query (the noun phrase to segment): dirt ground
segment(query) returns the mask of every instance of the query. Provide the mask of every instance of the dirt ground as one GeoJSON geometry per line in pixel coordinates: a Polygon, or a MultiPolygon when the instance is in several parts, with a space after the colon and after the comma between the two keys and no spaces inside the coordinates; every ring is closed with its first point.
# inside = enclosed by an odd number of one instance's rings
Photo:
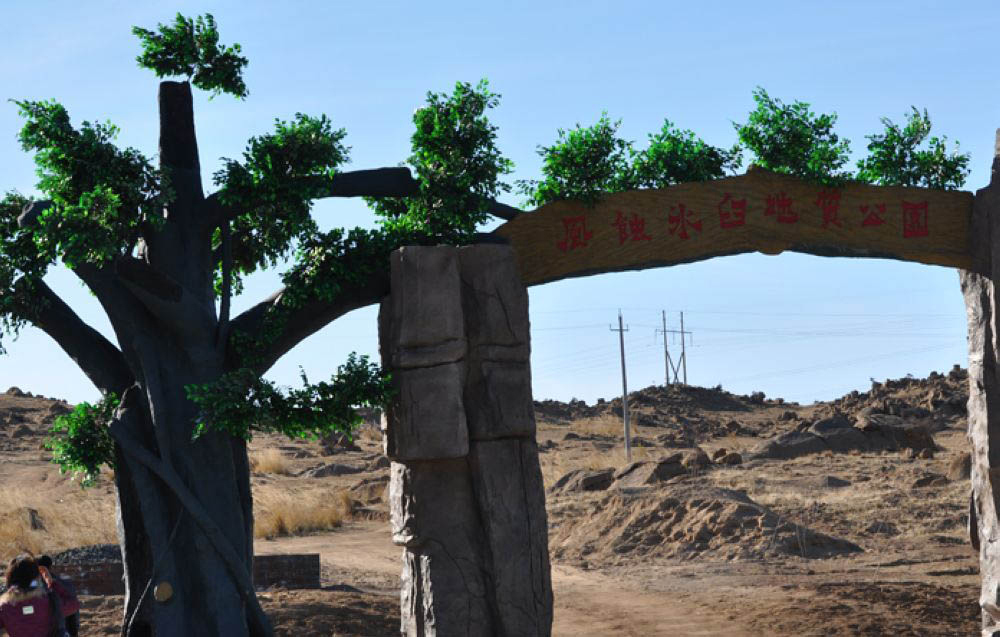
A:
{"type": "MultiPolygon", "coordinates": [[[[921,635],[970,635],[978,633],[979,565],[965,534],[970,483],[951,467],[966,449],[961,374],[949,378],[901,381],[831,404],[802,406],[699,389],[636,392],[635,458],[655,460],[697,444],[710,456],[720,449],[741,453],[740,464],[713,463],[698,472],[633,489],[549,492],[547,501],[555,599],[554,635],[921,635]],[[932,429],[936,450],[921,457],[909,450],[822,452],[789,459],[752,459],[758,445],[839,411],[852,419],[891,412],[932,429]]],[[[266,590],[259,594],[280,635],[387,635],[398,634],[400,550],[391,543],[383,491],[387,476],[376,433],[368,429],[356,440],[357,449],[264,437],[253,442],[253,454],[270,454],[271,465],[260,464],[252,480],[262,502],[276,502],[275,492],[348,501],[347,511],[339,527],[257,540],[256,553],[320,553],[322,590],[266,590]]],[[[46,551],[114,540],[112,496],[108,479],[86,492],[54,469],[39,446],[46,423],[60,409],[36,398],[0,395],[0,477],[9,488],[0,508],[0,542],[9,552],[23,548],[46,551]],[[31,529],[32,515],[24,509],[34,509],[44,529],[31,529]]],[[[593,406],[540,403],[536,408],[543,475],[548,488],[569,471],[619,468],[625,463],[614,401],[593,406]]],[[[84,635],[118,635],[122,599],[113,597],[84,598],[84,635]]]]}

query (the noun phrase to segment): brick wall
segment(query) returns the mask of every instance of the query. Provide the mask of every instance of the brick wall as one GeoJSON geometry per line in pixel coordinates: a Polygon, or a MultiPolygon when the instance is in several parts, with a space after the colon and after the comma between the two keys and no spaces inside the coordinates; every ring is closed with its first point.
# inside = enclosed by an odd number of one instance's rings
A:
{"type": "MultiPolygon", "coordinates": [[[[279,587],[293,589],[314,589],[320,587],[320,554],[289,554],[287,555],[262,555],[254,557],[254,581],[257,588],[279,587]]],[[[76,587],[79,594],[86,595],[124,595],[123,566],[118,562],[104,562],[100,563],[73,565],[57,565],[56,570],[59,575],[69,578],[76,587]]]]}

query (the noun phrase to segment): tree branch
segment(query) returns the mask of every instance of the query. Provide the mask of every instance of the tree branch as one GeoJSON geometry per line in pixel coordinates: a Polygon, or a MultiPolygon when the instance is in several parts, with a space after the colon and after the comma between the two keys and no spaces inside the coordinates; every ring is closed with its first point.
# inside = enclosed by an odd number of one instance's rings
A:
{"type": "Polygon", "coordinates": [[[135,381],[123,354],[119,349],[93,328],[88,325],[43,281],[38,281],[32,289],[32,303],[26,303],[16,291],[23,283],[23,279],[15,283],[15,302],[22,306],[18,310],[33,324],[50,336],[74,361],[97,388],[104,394],[114,393],[120,396],[135,381]]]}
{"type": "MultiPolygon", "coordinates": [[[[408,167],[386,167],[337,173],[331,178],[316,176],[298,178],[296,181],[310,189],[313,200],[332,197],[408,197],[420,194],[419,181],[413,178],[408,167]]],[[[244,211],[227,207],[220,200],[218,191],[209,196],[205,201],[205,217],[209,226],[213,228],[219,225],[223,220],[232,219],[244,211]]],[[[524,211],[489,199],[488,212],[493,215],[509,221],[524,211]]]]}
{"type": "Polygon", "coordinates": [[[223,348],[229,333],[230,310],[232,290],[232,270],[233,266],[232,247],[232,236],[230,223],[226,222],[221,226],[222,240],[222,262],[223,268],[222,295],[219,321],[216,332],[216,344],[223,348]]]}
{"type": "MultiPolygon", "coordinates": [[[[389,292],[389,275],[387,271],[374,274],[359,284],[343,289],[333,302],[312,300],[290,312],[277,337],[254,356],[252,368],[259,374],[265,373],[276,361],[302,341],[337,318],[353,310],[380,302],[389,292]]],[[[230,333],[242,332],[251,337],[258,337],[264,330],[268,312],[280,304],[284,288],[232,320],[230,333]]],[[[234,351],[230,342],[227,357],[227,367],[234,369],[242,366],[243,353],[234,351]]]]}

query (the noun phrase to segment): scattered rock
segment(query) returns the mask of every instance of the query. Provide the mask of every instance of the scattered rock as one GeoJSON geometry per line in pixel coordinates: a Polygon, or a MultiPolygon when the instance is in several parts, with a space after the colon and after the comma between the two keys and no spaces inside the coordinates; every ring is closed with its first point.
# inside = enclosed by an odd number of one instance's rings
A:
{"type": "Polygon", "coordinates": [[[687,473],[687,469],[681,464],[682,454],[676,453],[667,458],[656,461],[642,461],[630,463],[614,474],[615,487],[635,487],[660,483],[677,476],[687,473]]]}
{"type": "Polygon", "coordinates": [[[912,484],[912,488],[919,488],[943,486],[948,484],[949,482],[948,478],[943,475],[938,474],[928,473],[919,478],[912,484]]]}
{"type": "Polygon", "coordinates": [[[866,451],[871,449],[871,442],[862,431],[853,427],[848,428],[839,428],[831,429],[824,433],[823,439],[830,449],[836,453],[847,453],[853,451],[866,451]]]}
{"type": "Polygon", "coordinates": [[[306,469],[298,474],[300,477],[321,478],[359,473],[365,469],[347,465],[335,463],[332,463],[306,469]]]}
{"type": "Polygon", "coordinates": [[[8,433],[11,438],[20,438],[30,436],[35,434],[34,430],[26,424],[21,424],[13,430],[8,433]]]}
{"type": "Polygon", "coordinates": [[[383,501],[389,481],[389,475],[383,475],[373,478],[369,478],[365,479],[351,487],[349,491],[352,499],[367,505],[379,503],[383,501]]]}
{"type": "Polygon", "coordinates": [[[389,469],[391,465],[391,462],[389,458],[383,455],[380,455],[368,465],[366,471],[377,471],[389,469]]]}
{"type": "Polygon", "coordinates": [[[852,423],[843,414],[838,412],[834,416],[816,421],[809,427],[809,431],[817,435],[824,435],[831,431],[853,427],[852,423]]]}
{"type": "Polygon", "coordinates": [[[933,449],[929,448],[923,448],[917,453],[917,457],[921,459],[931,459],[934,457],[934,453],[933,449]]]}
{"type": "Polygon", "coordinates": [[[787,555],[809,558],[824,558],[863,550],[852,542],[822,534],[792,522],[750,499],[745,493],[688,482],[664,485],[655,490],[636,492],[614,490],[586,504],[586,508],[554,528],[549,540],[553,558],[569,561],[586,560],[590,562],[641,557],[669,558],[754,559],[766,556],[787,555]]]}
{"type": "Polygon", "coordinates": [[[711,458],[714,461],[716,461],[727,454],[727,450],[724,448],[720,448],[713,452],[711,458]]]}
{"type": "Polygon", "coordinates": [[[608,489],[614,480],[614,469],[607,469],[595,470],[579,469],[569,472],[556,481],[550,489],[551,493],[565,493],[583,491],[600,491],[608,489]]]}
{"type": "Polygon", "coordinates": [[[98,544],[72,548],[51,556],[55,567],[64,564],[89,564],[107,562],[122,562],[120,546],[113,544],[98,544]]]}
{"type": "Polygon", "coordinates": [[[567,432],[562,439],[564,441],[577,440],[581,440],[581,436],[573,432],[567,432]]]}
{"type": "Polygon", "coordinates": [[[15,523],[21,525],[25,528],[35,531],[45,530],[45,525],[43,520],[39,513],[36,509],[28,507],[20,507],[0,515],[0,519],[7,523],[15,523]]]}
{"type": "Polygon", "coordinates": [[[699,447],[682,452],[681,464],[689,470],[711,466],[711,460],[705,451],[699,447]]]}
{"type": "Polygon", "coordinates": [[[733,465],[741,465],[743,461],[741,454],[737,452],[729,452],[717,460],[718,464],[734,466],[733,465]]]}
{"type": "Polygon", "coordinates": [[[894,536],[899,534],[898,528],[892,523],[879,520],[871,523],[865,530],[866,533],[874,534],[878,534],[890,536],[894,536]]]}
{"type": "Polygon", "coordinates": [[[820,486],[826,487],[841,488],[846,487],[851,485],[851,482],[837,477],[828,475],[820,478],[819,481],[820,486]]]}
{"type": "Polygon", "coordinates": [[[806,432],[788,432],[773,439],[762,442],[750,454],[750,458],[788,459],[810,454],[817,453],[830,449],[824,439],[814,434],[806,432]]]}
{"type": "Polygon", "coordinates": [[[347,435],[342,433],[335,433],[322,437],[319,441],[325,455],[331,455],[345,451],[361,451],[360,447],[354,443],[352,439],[347,435]]]}
{"type": "Polygon", "coordinates": [[[970,452],[964,452],[953,458],[948,467],[947,474],[947,478],[952,481],[957,481],[969,479],[971,474],[971,456],[970,452]]]}

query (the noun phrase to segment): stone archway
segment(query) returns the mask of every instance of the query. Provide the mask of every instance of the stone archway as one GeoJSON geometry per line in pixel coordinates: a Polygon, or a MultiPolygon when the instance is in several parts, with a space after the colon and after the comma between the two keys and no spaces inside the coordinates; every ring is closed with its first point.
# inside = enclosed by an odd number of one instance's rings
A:
{"type": "Polygon", "coordinates": [[[880,257],[957,268],[967,308],[970,386],[968,435],[972,448],[972,486],[970,498],[970,541],[979,552],[983,636],[1000,634],[1000,290],[1000,130],[990,184],[976,193],[852,184],[834,189],[758,169],[737,177],[654,190],[615,193],[593,206],[567,201],[553,203],[509,221],[493,233],[511,246],[490,246],[403,248],[392,256],[392,295],[383,303],[379,329],[385,368],[393,371],[400,397],[387,416],[386,452],[394,460],[390,490],[394,540],[404,547],[402,630],[408,635],[548,635],[551,631],[552,605],[544,504],[531,403],[526,287],[577,276],[658,267],[753,251],[775,254],[788,250],[824,256],[880,257]]]}

